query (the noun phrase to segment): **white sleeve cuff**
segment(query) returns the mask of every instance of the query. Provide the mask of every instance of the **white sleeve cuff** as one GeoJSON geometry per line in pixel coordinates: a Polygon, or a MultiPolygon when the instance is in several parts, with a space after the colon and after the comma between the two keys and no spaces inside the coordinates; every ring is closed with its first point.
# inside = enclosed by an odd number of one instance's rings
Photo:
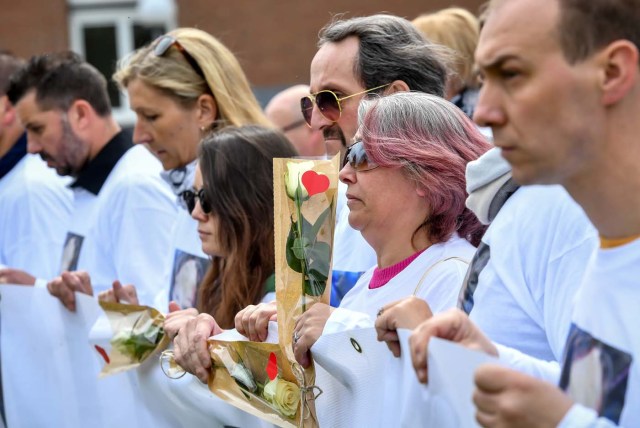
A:
{"type": "Polygon", "coordinates": [[[559,363],[555,361],[544,361],[525,354],[513,348],[507,347],[498,343],[494,343],[498,351],[499,360],[508,366],[514,369],[525,373],[537,378],[557,385],[559,380],[561,371],[559,363]]]}

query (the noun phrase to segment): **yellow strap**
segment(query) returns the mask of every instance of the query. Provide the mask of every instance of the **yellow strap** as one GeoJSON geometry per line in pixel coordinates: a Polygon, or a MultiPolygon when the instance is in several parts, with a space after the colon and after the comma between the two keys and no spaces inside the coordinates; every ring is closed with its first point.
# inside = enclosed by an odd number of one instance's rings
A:
{"type": "Polygon", "coordinates": [[[413,293],[414,296],[418,293],[424,280],[428,274],[428,273],[432,271],[432,269],[441,263],[451,260],[457,260],[469,265],[470,262],[466,260],[456,256],[445,258],[439,260],[429,267],[424,273],[420,279],[413,293]]]}
{"type": "Polygon", "coordinates": [[[600,236],[600,247],[604,249],[608,249],[617,247],[625,245],[639,238],[640,238],[640,234],[624,238],[610,239],[600,236]]]}

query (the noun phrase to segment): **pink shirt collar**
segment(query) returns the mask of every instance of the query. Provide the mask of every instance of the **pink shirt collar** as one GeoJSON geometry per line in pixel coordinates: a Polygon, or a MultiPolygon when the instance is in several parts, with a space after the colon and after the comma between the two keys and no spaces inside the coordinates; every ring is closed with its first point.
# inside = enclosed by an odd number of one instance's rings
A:
{"type": "Polygon", "coordinates": [[[384,268],[375,268],[371,279],[368,288],[373,289],[379,288],[385,285],[398,274],[403,270],[425,250],[422,250],[409,257],[391,266],[384,268]]]}

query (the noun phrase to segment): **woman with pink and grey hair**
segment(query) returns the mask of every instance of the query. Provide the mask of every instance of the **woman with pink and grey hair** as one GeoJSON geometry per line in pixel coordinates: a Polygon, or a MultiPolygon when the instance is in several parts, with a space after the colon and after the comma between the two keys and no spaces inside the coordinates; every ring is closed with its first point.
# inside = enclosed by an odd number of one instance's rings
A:
{"type": "MultiPolygon", "coordinates": [[[[364,238],[375,250],[379,264],[364,274],[331,315],[325,333],[333,329],[329,326],[369,326],[386,306],[399,299],[411,296],[422,301],[421,311],[407,311],[407,317],[422,317],[454,307],[469,263],[486,228],[464,204],[467,196],[465,177],[466,164],[476,159],[491,147],[464,113],[451,103],[439,97],[417,92],[405,92],[363,101],[359,109],[359,129],[346,155],[339,179],[348,186],[347,197],[350,225],[361,232],[364,238]]],[[[318,330],[304,325],[304,314],[299,322],[298,343],[302,341],[308,331],[318,330]]]]}
{"type": "MultiPolygon", "coordinates": [[[[468,162],[476,159],[491,147],[461,110],[442,98],[417,92],[405,92],[362,101],[359,110],[359,130],[347,151],[339,179],[348,186],[347,195],[350,225],[359,231],[376,252],[378,264],[363,275],[336,309],[317,303],[298,318],[294,333],[294,352],[299,363],[305,367],[310,364],[310,349],[322,334],[372,325],[382,308],[402,298],[413,296],[422,303],[420,311],[409,311],[406,315],[420,321],[428,315],[454,307],[469,264],[485,228],[466,206],[465,168],[468,162]]],[[[267,321],[276,309],[258,305],[244,310],[236,316],[236,328],[253,340],[261,340],[266,334],[267,321]]]]}

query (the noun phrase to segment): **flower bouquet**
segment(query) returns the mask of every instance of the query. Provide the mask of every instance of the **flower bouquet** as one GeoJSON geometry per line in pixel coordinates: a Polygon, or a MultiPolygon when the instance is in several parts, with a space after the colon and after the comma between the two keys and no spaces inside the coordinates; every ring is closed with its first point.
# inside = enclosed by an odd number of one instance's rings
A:
{"type": "Polygon", "coordinates": [[[294,381],[284,379],[287,360],[283,358],[279,343],[260,343],[244,341],[228,341],[211,338],[209,342],[210,353],[212,358],[213,374],[210,378],[209,389],[225,401],[247,412],[255,415],[273,424],[284,427],[297,427],[301,396],[300,386],[294,381]]]}
{"type": "Polygon", "coordinates": [[[209,348],[213,364],[209,385],[210,390],[227,402],[265,420],[282,427],[317,427],[313,401],[318,391],[314,385],[315,375],[313,366],[305,370],[296,362],[292,347],[292,334],[296,317],[318,302],[329,304],[330,282],[330,269],[334,226],[339,163],[337,156],[331,160],[274,159],[274,189],[276,292],[278,319],[278,343],[260,343],[236,340],[216,336],[209,339],[209,348]]]}
{"type": "Polygon", "coordinates": [[[132,305],[101,301],[100,305],[104,311],[105,316],[98,319],[91,332],[95,349],[106,364],[104,366],[100,374],[101,377],[132,369],[138,366],[156,352],[165,349],[170,342],[163,329],[164,316],[155,309],[145,306],[132,305]]]}
{"type": "Polygon", "coordinates": [[[313,365],[305,370],[295,360],[293,349],[293,334],[296,318],[316,303],[330,304],[331,278],[330,272],[335,220],[339,165],[339,155],[330,160],[314,161],[294,159],[274,159],[274,188],[276,280],[276,293],[278,320],[279,342],[288,363],[285,367],[287,375],[292,376],[302,389],[301,426],[316,426],[314,399],[319,390],[314,387],[315,371],[313,365]]]}

